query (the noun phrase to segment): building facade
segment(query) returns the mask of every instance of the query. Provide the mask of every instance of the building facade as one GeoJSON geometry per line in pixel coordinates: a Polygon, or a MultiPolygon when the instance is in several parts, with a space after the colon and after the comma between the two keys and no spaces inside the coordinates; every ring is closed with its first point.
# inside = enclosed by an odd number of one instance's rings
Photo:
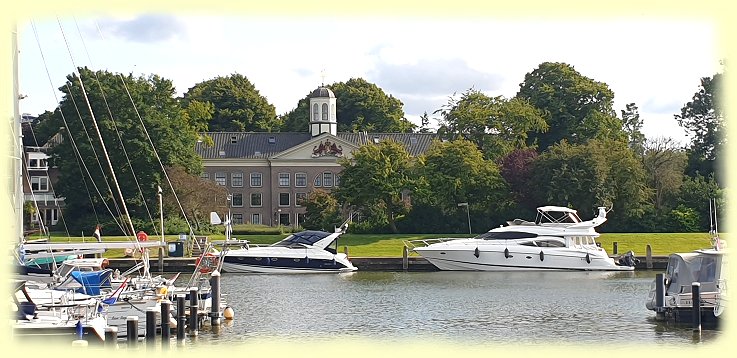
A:
{"type": "Polygon", "coordinates": [[[310,131],[297,133],[213,132],[203,134],[213,139],[213,145],[209,146],[201,142],[196,145],[197,152],[203,159],[204,170],[203,177],[227,188],[230,196],[230,208],[234,224],[248,223],[275,226],[280,225],[298,227],[304,219],[305,209],[299,203],[313,190],[332,190],[340,185],[340,173],[342,168],[338,162],[339,158],[350,158],[353,151],[365,144],[376,144],[384,140],[393,140],[404,145],[411,155],[416,156],[425,152],[436,135],[429,133],[338,133],[336,116],[337,102],[333,91],[321,85],[310,94],[310,131]]]}

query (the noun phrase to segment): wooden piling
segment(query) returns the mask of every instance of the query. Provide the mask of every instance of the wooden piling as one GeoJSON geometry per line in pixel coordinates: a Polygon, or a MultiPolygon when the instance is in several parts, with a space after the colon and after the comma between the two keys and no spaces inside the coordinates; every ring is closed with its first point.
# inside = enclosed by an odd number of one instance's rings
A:
{"type": "Polygon", "coordinates": [[[612,250],[613,255],[617,255],[618,253],[618,242],[613,242],[613,252],[612,250]]]}
{"type": "Polygon", "coordinates": [[[647,244],[646,249],[646,265],[647,269],[651,269],[653,268],[652,249],[650,244],[647,244]]]}
{"type": "Polygon", "coordinates": [[[656,320],[663,321],[665,320],[665,308],[664,310],[665,302],[665,294],[664,273],[658,273],[655,280],[656,286],[656,294],[655,298],[656,300],[655,304],[656,310],[656,320]]]}
{"type": "Polygon", "coordinates": [[[409,251],[407,246],[405,246],[403,247],[402,260],[402,265],[403,271],[407,271],[408,269],[408,251],[409,251]]]}
{"type": "Polygon", "coordinates": [[[190,313],[189,336],[198,336],[198,287],[190,287],[190,313]]]}
{"type": "Polygon", "coordinates": [[[148,349],[154,346],[156,335],[156,318],[155,320],[156,312],[156,308],[150,307],[146,310],[145,317],[146,321],[145,324],[146,334],[146,345],[148,349]]]}
{"type": "Polygon", "coordinates": [[[693,332],[701,332],[701,313],[700,290],[700,282],[692,282],[692,320],[693,332]]]}
{"type": "Polygon", "coordinates": [[[127,343],[129,348],[132,348],[136,346],[138,338],[138,316],[128,316],[126,319],[126,329],[127,343]]]}
{"type": "Polygon", "coordinates": [[[163,273],[164,271],[164,252],[165,252],[163,247],[159,247],[158,252],[158,268],[160,273],[163,273]]]}
{"type": "Polygon", "coordinates": [[[178,294],[176,298],[177,300],[177,341],[181,342],[185,339],[186,311],[186,302],[185,298],[186,298],[184,294],[178,294]]]}
{"type": "Polygon", "coordinates": [[[219,326],[221,322],[220,311],[220,303],[221,299],[220,294],[220,273],[216,270],[211,273],[210,281],[211,291],[211,302],[210,319],[212,327],[219,326]]]}
{"type": "Polygon", "coordinates": [[[105,347],[113,348],[117,348],[117,342],[118,328],[113,326],[114,327],[106,327],[105,330],[105,347]]]}
{"type": "Polygon", "coordinates": [[[162,343],[162,347],[168,348],[169,344],[170,334],[170,323],[171,305],[171,301],[165,299],[161,301],[161,327],[162,343]]]}

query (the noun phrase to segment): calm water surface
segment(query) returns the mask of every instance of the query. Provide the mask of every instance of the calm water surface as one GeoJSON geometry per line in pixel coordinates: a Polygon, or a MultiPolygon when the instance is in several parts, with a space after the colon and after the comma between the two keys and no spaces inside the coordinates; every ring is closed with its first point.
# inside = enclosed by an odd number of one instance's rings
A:
{"type": "Polygon", "coordinates": [[[659,346],[706,344],[717,341],[722,332],[705,330],[697,340],[689,327],[676,327],[653,321],[654,314],[643,306],[655,272],[508,272],[502,273],[480,272],[358,272],[350,274],[278,275],[252,275],[222,274],[222,289],[235,313],[235,320],[227,322],[218,334],[206,332],[197,337],[198,345],[204,341],[218,344],[268,338],[316,340],[342,338],[355,338],[396,342],[430,339],[435,342],[494,345],[601,344],[659,346]]]}

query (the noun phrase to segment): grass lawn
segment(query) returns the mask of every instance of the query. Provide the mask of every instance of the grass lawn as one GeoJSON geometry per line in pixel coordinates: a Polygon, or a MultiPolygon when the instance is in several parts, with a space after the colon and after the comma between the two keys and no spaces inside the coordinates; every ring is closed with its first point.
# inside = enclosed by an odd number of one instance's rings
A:
{"type": "MultiPolygon", "coordinates": [[[[618,250],[619,254],[632,250],[638,256],[645,256],[647,244],[651,245],[653,255],[666,255],[676,252],[686,252],[711,246],[709,235],[705,233],[604,233],[597,240],[611,255],[614,241],[618,243],[618,250]]],[[[404,245],[402,240],[412,240],[445,237],[468,237],[468,235],[456,234],[445,235],[439,234],[352,234],[348,233],[342,236],[339,242],[339,249],[342,253],[344,245],[348,247],[349,255],[353,257],[401,257],[404,245]]],[[[255,244],[271,244],[283,238],[288,234],[260,234],[258,235],[240,235],[234,236],[240,239],[245,239],[255,244]]],[[[52,242],[80,242],[84,239],[78,237],[69,237],[51,236],[52,242]]],[[[110,249],[104,256],[109,258],[123,257],[123,249],[110,249]]],[[[124,237],[103,237],[103,241],[122,241],[129,240],[124,237]]],[[[178,240],[178,235],[168,235],[164,238],[169,242],[178,240]]],[[[224,240],[224,235],[211,235],[210,240],[224,240]]],[[[157,257],[159,250],[151,250],[151,257],[157,257]]],[[[93,238],[87,237],[84,241],[91,242],[93,238]]],[[[725,240],[727,235],[721,234],[725,240]]]]}

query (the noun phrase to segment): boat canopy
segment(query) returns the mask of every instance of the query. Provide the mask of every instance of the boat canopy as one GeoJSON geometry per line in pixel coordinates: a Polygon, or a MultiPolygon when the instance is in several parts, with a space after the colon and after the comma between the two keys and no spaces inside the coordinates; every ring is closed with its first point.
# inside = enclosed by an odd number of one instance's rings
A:
{"type": "Polygon", "coordinates": [[[57,286],[56,289],[60,290],[73,289],[77,292],[89,295],[101,295],[101,288],[111,288],[111,282],[112,270],[108,269],[89,272],[76,271],[72,271],[66,281],[57,286]]]}
{"type": "Polygon", "coordinates": [[[320,231],[309,231],[309,230],[292,234],[286,238],[270,246],[291,246],[295,244],[302,244],[310,246],[314,245],[317,242],[332,234],[326,232],[320,231]]]}
{"type": "Polygon", "coordinates": [[[706,254],[700,253],[680,253],[680,254],[670,254],[666,275],[668,279],[667,288],[667,292],[670,294],[687,293],[691,292],[691,286],[693,282],[699,282],[702,286],[702,291],[711,291],[715,290],[715,286],[721,274],[721,255],[706,254]]]}

